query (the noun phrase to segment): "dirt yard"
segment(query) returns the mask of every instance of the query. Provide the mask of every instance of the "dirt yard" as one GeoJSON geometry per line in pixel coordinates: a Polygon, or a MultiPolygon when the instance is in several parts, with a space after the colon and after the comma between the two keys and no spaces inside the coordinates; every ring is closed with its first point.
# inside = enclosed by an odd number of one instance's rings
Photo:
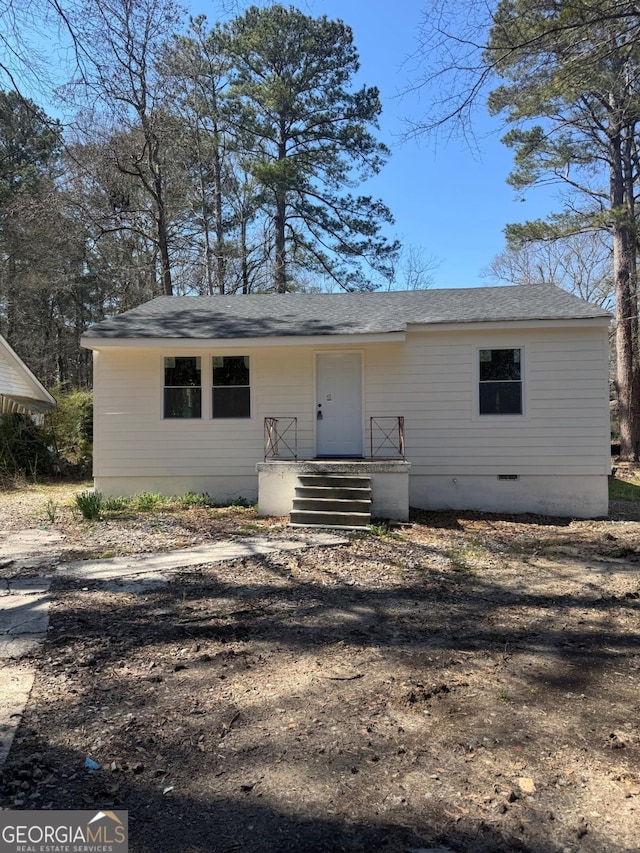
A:
{"type": "MultiPolygon", "coordinates": [[[[35,527],[62,535],[50,556],[54,595],[48,640],[31,658],[38,671],[34,690],[0,781],[0,806],[7,808],[127,808],[133,853],[269,853],[337,851],[372,853],[523,851],[534,853],[608,853],[640,850],[640,523],[640,503],[615,502],[610,521],[590,521],[424,512],[403,527],[350,536],[347,544],[199,567],[176,574],[167,586],[135,591],[54,578],[57,561],[179,547],[258,533],[291,538],[282,520],[258,519],[252,509],[154,510],[88,524],[66,507],[67,492],[33,489],[0,494],[0,534],[35,527]],[[100,765],[99,771],[84,768],[87,756],[100,765]]],[[[35,573],[31,565],[4,559],[0,576],[35,573]]]]}

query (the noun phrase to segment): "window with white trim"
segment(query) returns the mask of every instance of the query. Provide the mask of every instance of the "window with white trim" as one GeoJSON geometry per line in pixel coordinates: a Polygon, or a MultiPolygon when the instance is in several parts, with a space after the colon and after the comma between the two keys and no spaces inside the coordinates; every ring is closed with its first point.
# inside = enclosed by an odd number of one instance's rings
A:
{"type": "Polygon", "coordinates": [[[201,358],[192,356],[186,357],[164,357],[164,390],[163,413],[165,419],[181,418],[194,419],[201,418],[202,398],[201,367],[201,358]]]}
{"type": "Polygon", "coordinates": [[[212,361],[212,418],[250,418],[251,414],[250,385],[250,356],[213,356],[212,361]]]}
{"type": "Polygon", "coordinates": [[[522,351],[518,348],[512,349],[480,349],[479,354],[479,415],[507,415],[522,414],[523,410],[522,379],[522,351]]]}

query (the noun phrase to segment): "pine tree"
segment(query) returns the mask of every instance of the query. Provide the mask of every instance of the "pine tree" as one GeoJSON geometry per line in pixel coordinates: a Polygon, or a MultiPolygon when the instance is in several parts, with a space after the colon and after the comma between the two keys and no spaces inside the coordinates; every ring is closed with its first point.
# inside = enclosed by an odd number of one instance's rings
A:
{"type": "Polygon", "coordinates": [[[242,136],[246,168],[262,188],[272,224],[274,289],[283,293],[295,286],[293,272],[296,266],[326,277],[346,289],[371,288],[373,275],[389,276],[398,245],[388,242],[381,232],[383,225],[393,222],[390,212],[380,201],[346,191],[380,170],[389,152],[373,135],[381,109],[378,90],[369,86],[354,90],[351,83],[360,65],[351,30],[344,22],[306,16],[295,8],[276,5],[262,9],[253,7],[225,28],[233,64],[231,96],[235,99],[236,132],[242,136]]]}
{"type": "Polygon", "coordinates": [[[635,37],[639,17],[628,5],[629,18],[620,17],[620,2],[549,2],[545,0],[502,0],[496,10],[485,59],[503,81],[489,96],[491,112],[504,115],[512,128],[502,140],[514,151],[515,169],[508,180],[518,189],[541,183],[559,182],[569,191],[571,200],[564,213],[547,220],[509,228],[507,236],[518,240],[552,239],[583,231],[608,230],[613,246],[613,283],[617,312],[616,342],[618,403],[620,415],[621,457],[637,461],[640,448],[640,354],[638,340],[637,276],[638,234],[635,200],[639,182],[637,128],[640,117],[640,45],[635,37]]]}

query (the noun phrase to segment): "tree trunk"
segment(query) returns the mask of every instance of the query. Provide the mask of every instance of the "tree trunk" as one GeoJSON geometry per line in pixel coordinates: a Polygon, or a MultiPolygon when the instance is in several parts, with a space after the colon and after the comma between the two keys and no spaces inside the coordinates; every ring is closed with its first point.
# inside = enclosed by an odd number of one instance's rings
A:
{"type": "Polygon", "coordinates": [[[223,209],[222,174],[222,161],[219,148],[219,136],[217,125],[214,125],[213,173],[214,177],[214,221],[216,240],[216,275],[218,291],[221,295],[225,293],[226,277],[226,256],[223,209]]]}
{"type": "Polygon", "coordinates": [[[162,178],[159,166],[157,164],[154,173],[154,185],[156,193],[156,215],[157,237],[160,263],[162,291],[164,295],[173,295],[173,291],[170,264],[168,238],[168,231],[162,183],[162,178]]]}
{"type": "Polygon", "coordinates": [[[243,214],[241,221],[240,228],[241,252],[241,271],[242,293],[247,295],[250,291],[249,272],[248,258],[247,237],[247,221],[243,214]]]}
{"type": "Polygon", "coordinates": [[[613,234],[614,266],[614,278],[617,316],[616,329],[616,382],[620,427],[620,458],[625,461],[638,461],[639,439],[640,387],[638,365],[638,336],[637,299],[635,285],[635,248],[629,236],[629,228],[616,227],[613,234]]]}
{"type": "MultiPolygon", "coordinates": [[[[276,207],[274,219],[275,239],[275,257],[274,280],[276,293],[287,293],[286,246],[285,234],[286,216],[286,192],[284,175],[280,173],[280,182],[276,189],[276,207]]],[[[286,130],[284,119],[280,117],[280,136],[278,144],[278,161],[284,172],[287,157],[286,146],[286,130]]]]}
{"type": "Polygon", "coordinates": [[[204,239],[203,258],[206,286],[206,295],[212,295],[214,290],[213,273],[211,262],[211,248],[209,218],[208,214],[204,176],[204,172],[205,166],[203,160],[200,139],[200,132],[197,120],[196,119],[195,135],[196,145],[196,149],[199,171],[199,177],[198,186],[200,198],[199,199],[200,208],[203,224],[203,235],[204,239]]]}
{"type": "Polygon", "coordinates": [[[287,293],[286,258],[285,233],[285,222],[286,206],[284,200],[279,196],[276,202],[276,211],[274,219],[275,235],[275,258],[274,279],[275,289],[277,293],[287,293]]]}
{"type": "Polygon", "coordinates": [[[146,112],[146,95],[137,108],[147,147],[147,159],[151,180],[149,187],[154,202],[155,212],[156,239],[160,268],[161,291],[163,295],[173,295],[169,250],[168,228],[163,177],[160,156],[160,143],[146,112]]]}
{"type": "Polygon", "coordinates": [[[637,246],[633,190],[633,170],[631,145],[634,129],[629,127],[612,136],[610,147],[610,185],[613,214],[613,244],[614,282],[617,318],[616,327],[616,382],[620,427],[620,458],[625,461],[638,461],[640,434],[640,376],[638,360],[638,321],[636,256],[637,246]]]}
{"type": "Polygon", "coordinates": [[[16,263],[14,254],[10,253],[7,262],[6,307],[6,336],[7,340],[11,346],[15,346],[16,340],[18,335],[17,326],[17,320],[18,312],[17,308],[18,298],[18,290],[16,286],[16,263]]]}

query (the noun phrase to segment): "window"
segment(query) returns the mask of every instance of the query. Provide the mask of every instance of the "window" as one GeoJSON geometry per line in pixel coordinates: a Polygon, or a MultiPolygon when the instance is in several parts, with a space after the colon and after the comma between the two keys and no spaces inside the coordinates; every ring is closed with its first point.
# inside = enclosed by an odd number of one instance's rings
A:
{"type": "Polygon", "coordinates": [[[481,349],[480,354],[479,389],[479,411],[480,415],[522,414],[522,392],[521,349],[481,349]]]}
{"type": "Polygon", "coordinates": [[[250,418],[250,361],[248,356],[217,356],[213,358],[212,407],[212,418],[250,418]]]}
{"type": "Polygon", "coordinates": [[[164,418],[201,418],[201,357],[164,357],[164,418]]]}

